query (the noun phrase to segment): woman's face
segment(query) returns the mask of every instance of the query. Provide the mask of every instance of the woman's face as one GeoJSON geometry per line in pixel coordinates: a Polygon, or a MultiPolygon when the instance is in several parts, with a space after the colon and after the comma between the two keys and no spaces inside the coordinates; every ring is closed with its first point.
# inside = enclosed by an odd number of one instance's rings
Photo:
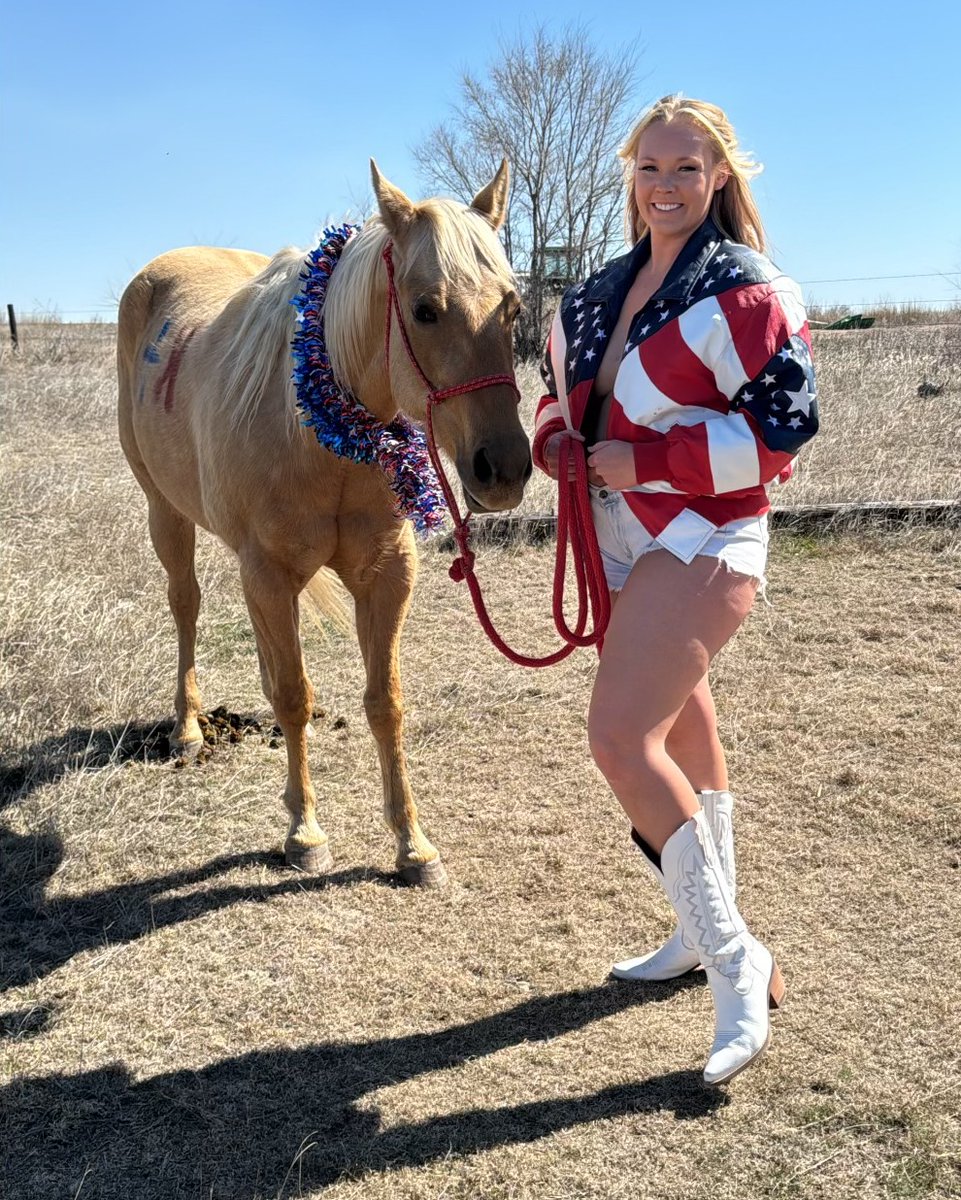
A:
{"type": "Polygon", "coordinates": [[[635,163],[635,198],[641,218],[650,228],[654,239],[665,237],[685,241],[702,223],[709,212],[713,195],[729,179],[729,170],[723,162],[716,162],[710,139],[693,122],[679,118],[669,122],[658,121],[648,127],[639,138],[635,163]]]}

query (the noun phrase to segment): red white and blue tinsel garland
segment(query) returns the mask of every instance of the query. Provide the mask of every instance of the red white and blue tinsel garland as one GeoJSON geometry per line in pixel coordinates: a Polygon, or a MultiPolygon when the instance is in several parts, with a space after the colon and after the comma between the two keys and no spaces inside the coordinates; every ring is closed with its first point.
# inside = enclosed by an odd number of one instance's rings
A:
{"type": "Polygon", "coordinates": [[[419,533],[426,534],[443,525],[446,507],[433,466],[430,461],[424,433],[401,415],[386,426],[336,383],[325,343],[323,311],[328,282],[344,247],[360,227],[347,225],[325,229],[318,246],[309,253],[301,277],[303,289],[290,303],[297,309],[300,326],[291,341],[297,399],[305,424],[313,429],[321,445],[335,454],[358,463],[378,464],[384,472],[396,499],[397,514],[411,520],[419,533]]]}

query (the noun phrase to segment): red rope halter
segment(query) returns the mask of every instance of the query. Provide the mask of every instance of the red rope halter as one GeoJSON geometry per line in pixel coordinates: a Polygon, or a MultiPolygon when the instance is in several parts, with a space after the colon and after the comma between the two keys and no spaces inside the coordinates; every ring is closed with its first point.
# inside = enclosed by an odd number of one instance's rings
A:
{"type": "Polygon", "coordinates": [[[448,571],[454,581],[466,580],[478,618],[489,639],[503,655],[516,664],[533,668],[550,666],[566,658],[577,647],[596,646],[600,649],[610,616],[610,601],[591,513],[584,444],[570,437],[560,444],[557,546],[553,582],[553,615],[556,629],[567,645],[544,658],[525,656],[511,649],[498,634],[488,614],[474,569],[475,555],[469,545],[469,515],[462,517],[438,452],[433,430],[433,408],[450,398],[492,386],[509,386],[520,402],[520,395],[514,374],[486,375],[446,389],[435,389],[420,366],[411,346],[395,284],[391,240],[381,253],[387,268],[388,290],[385,337],[385,360],[389,365],[392,311],[396,316],[406,354],[426,390],[426,427],[428,451],[454,522],[453,536],[460,552],[448,571]],[[573,630],[568,627],[564,612],[564,590],[568,548],[573,555],[579,609],[573,630]],[[594,630],[585,634],[589,606],[593,617],[594,630]],[[575,480],[568,480],[570,457],[573,451],[575,480]]]}

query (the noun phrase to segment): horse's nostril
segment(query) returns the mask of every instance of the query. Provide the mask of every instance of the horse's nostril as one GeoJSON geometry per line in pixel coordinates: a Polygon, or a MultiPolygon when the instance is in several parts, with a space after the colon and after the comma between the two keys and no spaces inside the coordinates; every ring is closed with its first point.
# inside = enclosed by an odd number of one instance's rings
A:
{"type": "Polygon", "coordinates": [[[485,450],[482,448],[476,452],[473,462],[473,469],[475,477],[480,483],[485,484],[489,483],[493,475],[493,469],[489,461],[485,450]]]}

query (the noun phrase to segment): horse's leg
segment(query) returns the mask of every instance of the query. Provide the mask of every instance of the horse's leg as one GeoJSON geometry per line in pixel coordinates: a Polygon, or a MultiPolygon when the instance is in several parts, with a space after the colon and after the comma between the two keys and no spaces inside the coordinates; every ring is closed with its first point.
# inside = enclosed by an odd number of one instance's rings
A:
{"type": "MultiPolygon", "coordinates": [[[[262,691],[269,704],[272,703],[272,693],[270,681],[265,660],[262,652],[258,644],[257,649],[260,679],[262,691]]],[[[313,724],[308,722],[305,733],[308,739],[314,738],[316,734],[313,724]]]]}
{"type": "Polygon", "coordinates": [[[299,633],[299,594],[303,581],[293,578],[289,571],[258,556],[254,560],[241,554],[241,575],[245,597],[257,639],[262,681],[285,739],[288,771],[283,800],[291,819],[284,849],[288,864],[303,871],[322,872],[330,869],[332,862],[327,836],[317,823],[315,793],[310,780],[307,753],[307,729],[313,707],[313,689],[305,672],[299,633]]]}
{"type": "Polygon", "coordinates": [[[396,838],[398,872],[407,883],[440,886],[447,881],[439,853],[420,829],[417,809],[409,782],[403,745],[403,711],[399,664],[399,644],[417,569],[416,551],[406,522],[394,545],[381,548],[375,569],[345,580],[355,599],[357,633],[366,669],[367,685],[364,698],[365,712],[378,748],[383,783],[385,820],[396,838]]]}
{"type": "Polygon", "coordinates": [[[263,652],[258,642],[257,648],[259,672],[262,691],[269,704],[272,703],[272,692],[269,674],[263,652]]]}
{"type": "Polygon", "coordinates": [[[168,601],[176,625],[178,640],[178,660],[175,704],[176,722],[170,738],[171,750],[177,754],[193,755],[203,746],[203,739],[198,720],[200,697],[196,681],[195,660],[196,629],[201,595],[194,568],[195,542],[195,525],[171,506],[161,494],[152,488],[145,488],[149,506],[149,529],[154,548],[168,576],[168,601]]]}

